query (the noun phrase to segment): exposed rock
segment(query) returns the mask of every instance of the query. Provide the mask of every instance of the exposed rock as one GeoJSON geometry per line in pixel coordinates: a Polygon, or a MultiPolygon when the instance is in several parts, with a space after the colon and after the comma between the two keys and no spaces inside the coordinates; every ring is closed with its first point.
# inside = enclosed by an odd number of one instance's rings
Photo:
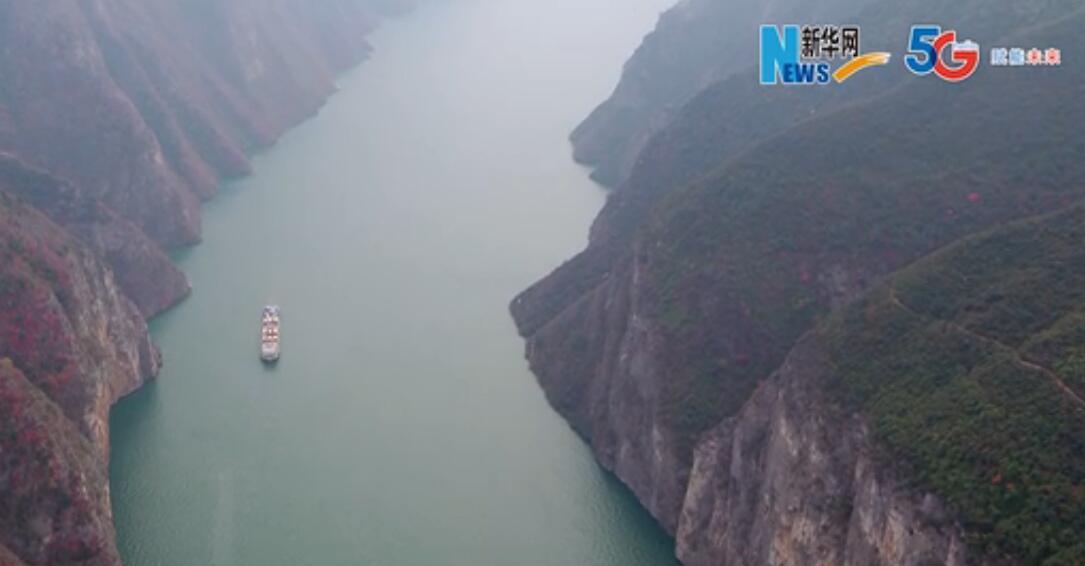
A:
{"type": "Polygon", "coordinates": [[[677,537],[677,554],[688,566],[745,565],[842,565],[869,566],[883,564],[960,566],[966,563],[967,550],[960,527],[938,497],[902,486],[885,466],[874,458],[875,444],[863,419],[834,407],[821,389],[829,364],[815,337],[800,341],[776,374],[761,386],[736,418],[727,420],[705,435],[697,447],[677,537]]]}
{"type": "MultiPolygon", "coordinates": [[[[696,564],[766,563],[769,555],[791,562],[848,560],[861,565],[876,553],[887,565],[946,560],[964,551],[953,534],[923,525],[939,525],[939,505],[869,455],[881,445],[852,413],[843,424],[818,424],[842,452],[826,441],[817,456],[838,465],[833,486],[807,486],[769,460],[815,457],[776,452],[765,442],[784,437],[786,422],[755,424],[756,415],[774,414],[765,396],[776,390],[789,403],[785,382],[766,382],[801,336],[890,274],[947,244],[1012,220],[1064,208],[1084,198],[1085,168],[1076,165],[1085,137],[1069,126],[1085,108],[1062,97],[1085,88],[1081,73],[1065,68],[1042,75],[980,73],[953,91],[936,81],[906,81],[865,91],[846,108],[827,103],[797,120],[798,88],[776,96],[725,80],[688,105],[641,158],[633,177],[611,197],[593,228],[589,248],[514,299],[511,310],[527,343],[527,357],[550,402],[590,442],[601,463],[621,478],[668,531],[678,535],[682,558],[696,564]],[[777,510],[738,512],[737,501],[802,491],[813,493],[809,510],[784,498],[777,510]],[[817,493],[840,497],[867,510],[864,519],[842,514],[832,533],[812,535],[832,518],[817,493]],[[729,473],[752,479],[757,474],[734,466],[763,460],[768,483],[733,484],[729,473]],[[900,551],[901,527],[909,523],[917,539],[911,553],[900,551]],[[734,530],[736,517],[760,520],[758,532],[734,530]],[[745,122],[776,113],[785,117],[760,130],[745,122]],[[1019,99],[1047,111],[1021,114],[1019,99]],[[741,444],[747,456],[735,463],[732,448],[741,444]],[[702,495],[732,491],[737,499],[702,495]]],[[[997,14],[970,21],[996,38],[1008,32],[1007,44],[1073,44],[1082,9],[1053,1],[1024,7],[996,6],[997,14]]],[[[894,27],[909,19],[885,3],[876,6],[894,27]]],[[[990,7],[966,1],[951,8],[960,16],[990,7]]],[[[823,407],[812,405],[814,423],[823,407]]]]}
{"type": "Polygon", "coordinates": [[[43,5],[7,0],[0,2],[0,73],[6,78],[0,90],[0,147],[73,183],[143,229],[160,244],[175,245],[198,241],[200,225],[198,199],[213,196],[220,177],[248,172],[247,149],[273,142],[285,129],[315,112],[335,87],[335,74],[364,58],[369,48],[364,37],[376,21],[365,0],[332,0],[315,4],[299,0],[210,2],[99,0],[88,2],[65,0],[43,5]]]}
{"type": "Polygon", "coordinates": [[[23,199],[80,239],[108,263],[124,293],[135,302],[144,316],[148,318],[171,306],[190,292],[190,286],[184,274],[172,263],[161,247],[151,240],[137,227],[94,199],[87,196],[76,187],[41,170],[28,165],[10,155],[0,152],[0,188],[23,199]]]}
{"type": "Polygon", "coordinates": [[[118,564],[113,538],[106,469],[109,407],[158,372],[160,361],[138,309],[116,288],[111,273],[92,252],[46,218],[4,193],[0,193],[0,349],[5,359],[0,364],[0,396],[6,405],[0,413],[0,499],[4,515],[0,521],[0,541],[30,564],[118,564]]]}
{"type": "Polygon", "coordinates": [[[199,200],[213,196],[221,179],[249,172],[247,150],[272,143],[286,129],[316,112],[335,88],[335,74],[363,60],[370,50],[365,38],[379,15],[408,7],[406,0],[190,0],[61,0],[42,3],[0,0],[0,235],[0,360],[0,401],[8,404],[0,414],[0,564],[17,563],[12,553],[27,564],[118,564],[108,497],[108,415],[111,405],[158,372],[161,357],[148,336],[145,319],[180,301],[190,290],[185,276],[169,262],[164,249],[199,241],[199,200]]]}
{"type": "MultiPolygon", "coordinates": [[[[687,469],[686,456],[669,426],[658,421],[656,408],[664,401],[659,379],[667,370],[661,363],[662,336],[655,321],[644,313],[643,265],[623,266],[622,274],[632,273],[629,277],[605,277],[596,288],[586,293],[571,307],[533,334],[528,344],[528,359],[550,401],[591,444],[600,463],[619,477],[658,520],[673,534],[684,493],[687,469]]],[[[523,312],[514,304],[514,312],[523,312]]]]}
{"type": "Polygon", "coordinates": [[[0,417],[0,484],[3,494],[0,510],[0,540],[31,564],[62,564],[73,563],[103,565],[119,563],[112,526],[105,460],[100,451],[40,390],[29,382],[9,360],[1,359],[0,364],[0,403],[4,404],[0,417]]]}
{"type": "Polygon", "coordinates": [[[795,0],[743,0],[727,2],[720,0],[683,0],[662,15],[654,31],[649,34],[625,66],[621,79],[612,95],[594,111],[572,134],[576,160],[595,166],[592,177],[604,185],[618,186],[626,181],[654,136],[665,129],[682,112],[685,105],[713,84],[741,74],[743,82],[756,82],[755,67],[757,63],[757,26],[762,23],[803,22],[818,23],[843,23],[842,18],[851,18],[846,23],[856,23],[855,16],[876,0],[825,0],[817,2],[803,2],[795,0]]]}

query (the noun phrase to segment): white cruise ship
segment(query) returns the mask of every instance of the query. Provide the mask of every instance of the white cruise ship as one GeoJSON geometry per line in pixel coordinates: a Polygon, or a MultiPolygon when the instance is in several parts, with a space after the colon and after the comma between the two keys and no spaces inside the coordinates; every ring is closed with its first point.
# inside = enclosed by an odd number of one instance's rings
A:
{"type": "Polygon", "coordinates": [[[270,305],[264,308],[262,317],[261,330],[261,357],[264,362],[274,362],[278,360],[280,356],[281,347],[280,336],[280,311],[278,306],[270,305]]]}

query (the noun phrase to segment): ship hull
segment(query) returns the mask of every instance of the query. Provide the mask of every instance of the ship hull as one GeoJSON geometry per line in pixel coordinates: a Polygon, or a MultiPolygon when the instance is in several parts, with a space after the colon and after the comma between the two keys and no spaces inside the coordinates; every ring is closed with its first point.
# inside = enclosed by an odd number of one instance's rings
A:
{"type": "Polygon", "coordinates": [[[274,363],[278,361],[280,357],[281,348],[279,308],[276,306],[268,306],[264,308],[261,326],[261,359],[266,363],[274,363]]]}

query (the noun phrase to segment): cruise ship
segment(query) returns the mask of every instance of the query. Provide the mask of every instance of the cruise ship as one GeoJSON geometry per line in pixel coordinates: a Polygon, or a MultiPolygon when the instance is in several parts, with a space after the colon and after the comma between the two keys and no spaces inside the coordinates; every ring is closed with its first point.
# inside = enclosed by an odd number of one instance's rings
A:
{"type": "Polygon", "coordinates": [[[261,330],[261,357],[264,362],[274,362],[278,360],[280,356],[280,312],[278,306],[270,305],[264,308],[262,317],[261,330]]]}

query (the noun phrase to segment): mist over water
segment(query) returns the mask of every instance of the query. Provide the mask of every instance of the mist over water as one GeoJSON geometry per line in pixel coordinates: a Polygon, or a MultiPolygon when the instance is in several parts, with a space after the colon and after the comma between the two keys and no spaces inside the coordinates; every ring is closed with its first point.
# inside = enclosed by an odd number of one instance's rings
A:
{"type": "Polygon", "coordinates": [[[586,446],[550,408],[528,370],[506,306],[513,296],[584,245],[588,226],[606,197],[571,160],[567,134],[614,86],[621,66],[670,0],[443,0],[383,26],[373,37],[373,59],[341,79],[342,90],[321,113],[255,160],[255,175],[229,186],[206,209],[204,243],[178,258],[196,288],[190,300],[152,323],[167,363],[160,380],[118,405],[112,417],[112,496],[121,550],[128,564],[505,565],[672,565],[673,544],[625,490],[597,466],[586,446]],[[274,369],[260,364],[257,345],[260,309],[269,302],[283,307],[283,359],[274,369]]]}

